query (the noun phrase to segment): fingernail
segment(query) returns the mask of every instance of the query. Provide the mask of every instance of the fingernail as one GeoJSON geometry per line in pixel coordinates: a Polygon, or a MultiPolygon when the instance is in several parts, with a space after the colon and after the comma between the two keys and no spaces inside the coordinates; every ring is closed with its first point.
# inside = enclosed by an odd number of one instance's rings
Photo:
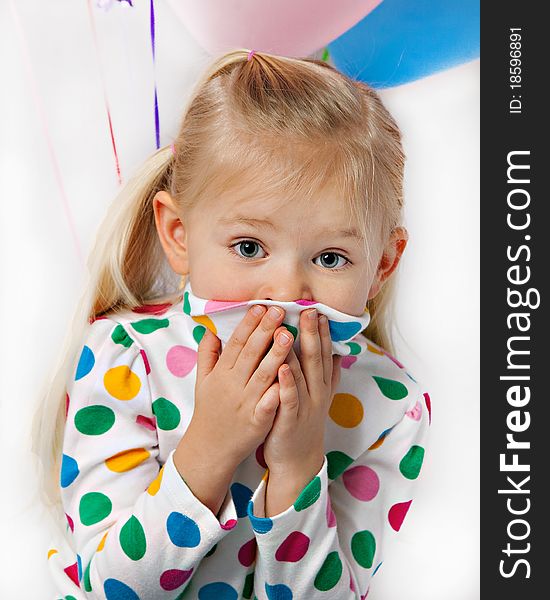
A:
{"type": "Polygon", "coordinates": [[[278,337],[280,343],[284,345],[286,345],[291,341],[291,337],[286,333],[280,333],[278,337]]]}
{"type": "Polygon", "coordinates": [[[309,311],[307,317],[312,320],[316,318],[317,318],[317,313],[316,309],[312,309],[314,310],[309,311]]]}
{"type": "Polygon", "coordinates": [[[327,321],[327,317],[324,315],[320,315],[319,318],[319,322],[324,325],[327,321]]]}
{"type": "Polygon", "coordinates": [[[269,310],[269,315],[274,319],[278,319],[282,314],[282,310],[274,306],[271,306],[269,310]]]}
{"type": "Polygon", "coordinates": [[[264,312],[264,308],[260,305],[254,305],[252,309],[253,314],[258,316],[260,315],[264,312]]]}

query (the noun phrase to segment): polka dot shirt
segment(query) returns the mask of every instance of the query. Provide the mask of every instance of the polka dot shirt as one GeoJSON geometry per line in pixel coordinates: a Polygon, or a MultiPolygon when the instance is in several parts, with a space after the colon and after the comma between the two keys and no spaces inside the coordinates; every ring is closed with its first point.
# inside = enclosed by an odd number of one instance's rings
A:
{"type": "Polygon", "coordinates": [[[152,305],[111,313],[89,324],[68,385],[60,487],[65,521],[62,534],[54,537],[46,556],[58,599],[98,598],[112,600],[179,599],[216,600],[363,600],[410,508],[420,475],[431,416],[430,396],[399,361],[360,333],[369,324],[368,310],[360,319],[319,303],[266,301],[222,302],[195,297],[188,282],[175,303],[152,305]],[[237,467],[217,516],[197,499],[174,466],[173,453],[190,422],[193,410],[198,345],[207,327],[220,338],[223,347],[250,306],[257,303],[285,308],[284,324],[295,336],[294,349],[299,357],[299,312],[313,306],[328,317],[334,353],[342,355],[341,376],[327,416],[324,465],[287,510],[265,518],[264,503],[268,472],[261,445],[237,467]]]}

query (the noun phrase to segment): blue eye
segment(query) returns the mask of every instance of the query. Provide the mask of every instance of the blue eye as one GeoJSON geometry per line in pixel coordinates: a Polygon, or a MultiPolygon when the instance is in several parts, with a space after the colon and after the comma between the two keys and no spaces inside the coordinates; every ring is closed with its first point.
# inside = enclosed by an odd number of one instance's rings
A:
{"type": "Polygon", "coordinates": [[[333,252],[325,252],[318,256],[322,261],[329,264],[324,264],[320,265],[332,270],[336,270],[340,268],[345,268],[345,264],[349,262],[345,257],[337,253],[333,252]],[[342,259],[347,262],[343,265],[338,265],[338,259],[342,259]]]}
{"type": "Polygon", "coordinates": [[[254,250],[261,247],[257,242],[250,240],[244,240],[237,243],[232,246],[232,248],[236,248],[240,246],[242,247],[242,250],[237,253],[245,259],[258,258],[254,250]]]}

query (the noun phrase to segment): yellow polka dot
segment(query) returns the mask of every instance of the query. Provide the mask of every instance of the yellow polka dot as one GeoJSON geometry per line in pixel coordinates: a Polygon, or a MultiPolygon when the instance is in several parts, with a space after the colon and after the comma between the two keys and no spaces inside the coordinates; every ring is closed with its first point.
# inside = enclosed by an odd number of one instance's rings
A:
{"type": "Polygon", "coordinates": [[[131,470],[149,458],[150,454],[148,451],[143,448],[136,448],[120,452],[105,460],[105,463],[108,469],[115,472],[123,472],[131,470]]]}
{"type": "Polygon", "coordinates": [[[269,469],[266,469],[266,470],[262,478],[262,481],[267,481],[268,479],[269,473],[269,469]]]}
{"type": "Polygon", "coordinates": [[[202,325],[206,327],[213,333],[217,336],[217,329],[215,325],[211,319],[207,316],[206,315],[202,315],[200,316],[192,317],[193,320],[202,325]]]}
{"type": "Polygon", "coordinates": [[[385,436],[384,436],[380,438],[369,447],[368,450],[373,450],[379,448],[383,443],[385,439],[385,436]]]}
{"type": "Polygon", "coordinates": [[[329,411],[329,415],[335,423],[342,427],[349,428],[355,427],[361,423],[364,414],[364,410],[362,404],[354,395],[345,393],[339,393],[334,395],[329,411]]]}
{"type": "Polygon", "coordinates": [[[48,561],[49,559],[53,554],[58,553],[58,551],[57,550],[52,548],[48,552],[48,561]]]}
{"type": "Polygon", "coordinates": [[[164,468],[164,464],[159,472],[157,476],[149,486],[147,490],[148,493],[152,496],[156,495],[160,488],[161,483],[163,475],[164,468]]]}
{"type": "Polygon", "coordinates": [[[102,538],[98,546],[96,551],[98,552],[103,550],[105,543],[106,538],[108,533],[108,531],[107,531],[102,538]]]}
{"type": "Polygon", "coordinates": [[[368,343],[367,342],[367,347],[369,351],[376,354],[383,355],[384,353],[380,350],[376,348],[372,345],[368,343]]]}
{"type": "Polygon", "coordinates": [[[132,399],[139,393],[141,386],[140,378],[125,365],[121,365],[110,369],[104,374],[104,385],[109,394],[119,400],[127,401],[132,399]]]}

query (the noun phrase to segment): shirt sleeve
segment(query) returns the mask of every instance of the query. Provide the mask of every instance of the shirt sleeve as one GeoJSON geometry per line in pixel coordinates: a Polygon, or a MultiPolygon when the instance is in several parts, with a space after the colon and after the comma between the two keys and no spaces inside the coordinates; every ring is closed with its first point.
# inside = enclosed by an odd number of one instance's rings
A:
{"type": "Polygon", "coordinates": [[[141,600],[172,596],[166,592],[180,593],[188,586],[202,559],[237,523],[236,511],[229,489],[217,517],[195,497],[175,467],[172,450],[164,464],[160,465],[155,413],[162,409],[164,420],[170,419],[171,403],[161,397],[153,404],[148,379],[148,362],[144,352],[121,325],[109,319],[99,319],[89,326],[74,377],[67,385],[67,406],[60,480],[62,503],[72,535],[72,546],[77,553],[78,584],[86,598],[137,598],[141,600]]]}
{"type": "Polygon", "coordinates": [[[427,393],[416,397],[415,402],[395,425],[381,434],[378,440],[354,461],[345,460],[339,452],[329,452],[319,473],[308,483],[292,506],[277,515],[266,518],[264,509],[268,470],[247,506],[258,547],[254,584],[257,600],[304,598],[319,600],[329,597],[336,600],[365,600],[372,578],[384,560],[387,548],[395,538],[412,503],[415,483],[421,471],[430,418],[430,400],[427,393]]]}

